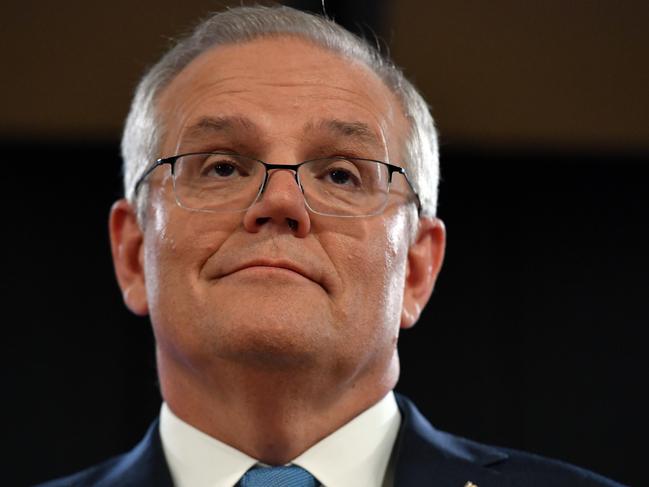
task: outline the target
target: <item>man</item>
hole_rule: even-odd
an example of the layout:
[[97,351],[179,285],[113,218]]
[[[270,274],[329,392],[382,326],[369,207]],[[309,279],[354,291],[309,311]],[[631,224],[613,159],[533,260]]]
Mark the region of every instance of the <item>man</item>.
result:
[[155,336],[159,378],[164,401],[160,417],[134,451],[50,485],[109,486],[242,486],[271,485],[310,486],[534,486],[612,486],[618,484],[574,467],[513,451],[481,445],[434,430],[407,399],[391,393],[400,372],[396,345],[400,329],[413,327],[430,296],[444,256],[445,229],[435,215],[437,176],[437,137],[426,104],[400,73],[371,47],[328,20],[283,7],[234,9],[212,16],[162,58],[142,80],[134,99],[123,137],[126,198],[114,204],[110,218],[110,234],[116,274],[127,306],[136,314],[150,316]]

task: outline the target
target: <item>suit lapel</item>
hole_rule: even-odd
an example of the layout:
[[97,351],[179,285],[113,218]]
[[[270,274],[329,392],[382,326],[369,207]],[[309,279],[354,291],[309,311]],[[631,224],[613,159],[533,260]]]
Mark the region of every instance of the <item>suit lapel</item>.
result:
[[159,487],[174,487],[165,458],[159,433],[159,422],[157,418],[150,427],[142,441],[132,450],[123,457],[119,461],[111,471],[106,481],[105,486],[136,487],[154,486]]
[[395,482],[395,487],[418,487],[431,485],[437,487],[463,487],[470,481],[479,487],[504,486],[510,484],[493,467],[507,460],[507,454],[495,448],[483,445],[436,430],[430,424],[407,398],[396,394],[397,402],[402,415],[402,423],[396,445]]

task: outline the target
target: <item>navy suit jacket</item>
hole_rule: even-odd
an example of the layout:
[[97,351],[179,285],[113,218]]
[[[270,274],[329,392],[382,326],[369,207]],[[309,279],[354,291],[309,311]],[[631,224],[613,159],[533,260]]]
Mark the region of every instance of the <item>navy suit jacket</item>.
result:
[[[557,461],[518,451],[484,445],[434,429],[407,398],[397,395],[397,400],[402,416],[402,422],[396,445],[394,480],[395,487],[465,487],[468,481],[480,487],[623,487],[619,484],[588,471]],[[143,440],[131,451],[71,476],[43,484],[39,487],[174,487],[164,455],[157,420],[151,426]]]

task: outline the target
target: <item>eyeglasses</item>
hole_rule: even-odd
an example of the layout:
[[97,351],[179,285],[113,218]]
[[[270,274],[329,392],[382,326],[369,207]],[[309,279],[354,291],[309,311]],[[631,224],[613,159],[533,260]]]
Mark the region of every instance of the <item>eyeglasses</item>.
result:
[[407,176],[404,168],[377,160],[349,157],[332,157],[309,160],[294,165],[270,164],[250,157],[224,152],[202,152],[184,154],[158,159],[138,180],[135,186],[135,195],[146,177],[158,167],[170,164],[175,198],[179,206],[190,210],[220,213],[244,211],[251,207],[263,193],[269,178],[269,170],[289,170],[293,172],[297,183],[302,192],[307,206],[313,212],[325,216],[354,217],[371,216],[381,213],[387,205],[393,174],[398,173],[404,177],[414,197],[419,212],[421,207],[419,198]]

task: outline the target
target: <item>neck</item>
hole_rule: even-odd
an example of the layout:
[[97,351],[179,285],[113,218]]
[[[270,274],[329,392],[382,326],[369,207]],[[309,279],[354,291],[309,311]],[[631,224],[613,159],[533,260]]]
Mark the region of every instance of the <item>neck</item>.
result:
[[376,403],[395,386],[398,375],[398,358],[395,350],[380,370],[366,369],[347,376],[343,381],[339,375],[334,378],[322,373],[323,369],[309,370],[259,368],[248,365],[225,363],[214,364],[211,374],[200,373],[164,356],[158,350],[158,369],[163,397],[176,416],[207,434],[266,464],[281,465],[288,463],[315,444]]

